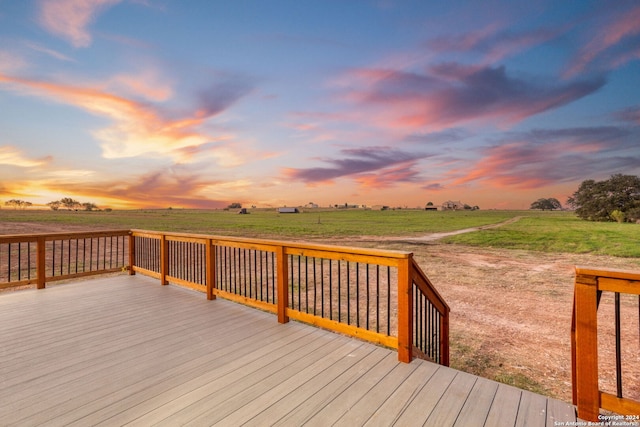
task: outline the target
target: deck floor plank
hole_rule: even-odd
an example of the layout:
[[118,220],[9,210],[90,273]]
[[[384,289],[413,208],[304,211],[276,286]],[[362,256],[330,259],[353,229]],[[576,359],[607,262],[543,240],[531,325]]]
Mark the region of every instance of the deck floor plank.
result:
[[213,425],[302,425],[373,426],[454,425],[466,426],[523,425],[552,425],[556,421],[576,421],[574,406],[418,359],[409,364],[398,363],[396,352],[296,322],[280,325],[274,315],[223,300],[207,301],[203,294],[175,286],[161,286],[155,278],[121,275],[87,279],[36,290],[0,293],[0,425],[28,426]]
[[469,427],[484,426],[491,407],[493,403],[498,387],[498,383],[481,378],[478,378],[462,407],[453,425],[459,427]]

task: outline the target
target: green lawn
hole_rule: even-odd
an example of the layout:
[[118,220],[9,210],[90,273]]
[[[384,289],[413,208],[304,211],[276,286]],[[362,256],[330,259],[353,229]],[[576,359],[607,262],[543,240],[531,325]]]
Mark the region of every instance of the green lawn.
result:
[[442,242],[479,246],[502,248],[535,250],[545,252],[586,253],[624,257],[640,257],[640,225],[627,223],[605,222],[592,222],[579,219],[571,212],[525,212],[519,221],[500,227],[446,238]]

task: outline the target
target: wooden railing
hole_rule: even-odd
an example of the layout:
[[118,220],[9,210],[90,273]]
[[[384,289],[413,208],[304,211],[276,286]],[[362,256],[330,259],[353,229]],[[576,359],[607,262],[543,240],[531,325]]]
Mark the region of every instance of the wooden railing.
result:
[[124,270],[129,264],[128,254],[129,248],[129,230],[116,230],[113,231],[12,235],[0,235],[0,289],[35,284],[40,290],[48,282]]
[[[626,420],[637,424],[640,420],[640,402],[623,396],[623,382],[624,374],[622,355],[624,342],[636,344],[636,340],[622,340],[621,296],[627,296],[626,309],[631,311],[632,316],[625,316],[626,320],[640,315],[640,295],[640,272],[613,270],[605,270],[577,267],[576,272],[571,336],[572,352],[572,369],[573,403],[577,406],[579,418],[589,421],[601,421],[600,408],[627,416]],[[599,359],[599,340],[604,341],[603,336],[598,334],[598,310],[604,292],[613,293],[615,356],[616,394],[600,390]],[[626,334],[637,335],[636,339],[640,340],[640,330],[631,330],[627,327]],[[638,372],[637,358],[627,368],[634,372]]]
[[206,293],[208,300],[218,296],[277,314],[280,323],[294,319],[397,349],[399,360],[408,362],[417,357],[449,365],[449,308],[408,252],[328,246],[312,244],[140,230],[117,230],[111,231],[0,236],[0,289],[34,284],[43,289],[47,282],[119,271],[137,272],[158,278],[163,285],[170,283],[191,288]]
[[218,296],[275,313],[281,323],[294,319],[397,349],[399,360],[408,362],[414,357],[425,358],[441,364],[449,364],[449,337],[448,324],[449,308],[408,252],[328,246],[324,245],[177,233],[164,233],[132,229],[132,273],[138,272],[158,278],[162,284],[173,283],[205,292],[210,300]]

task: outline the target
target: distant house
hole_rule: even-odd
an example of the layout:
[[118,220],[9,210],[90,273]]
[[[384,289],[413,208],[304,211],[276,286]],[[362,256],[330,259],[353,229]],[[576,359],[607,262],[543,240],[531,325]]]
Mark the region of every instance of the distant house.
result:
[[294,207],[281,207],[277,209],[278,213],[298,213],[300,212],[298,208]]
[[382,210],[380,211],[388,210],[389,208],[389,206],[385,205],[374,205],[370,208],[373,210]]
[[463,210],[464,208],[464,204],[460,201],[447,201],[442,204],[442,210]]
[[437,206],[431,205],[430,206],[426,206],[425,209],[427,211],[436,211],[438,210]]

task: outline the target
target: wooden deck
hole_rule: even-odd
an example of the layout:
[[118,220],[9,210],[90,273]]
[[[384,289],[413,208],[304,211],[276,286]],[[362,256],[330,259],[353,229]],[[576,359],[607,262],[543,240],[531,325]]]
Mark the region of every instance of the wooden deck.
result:
[[207,301],[204,295],[174,286],[160,286],[158,281],[147,277],[118,275],[54,286],[47,289],[0,293],[0,426],[174,425],[279,425],[466,426],[554,426],[554,421],[576,421],[574,406],[418,359],[409,364],[398,363],[396,352],[299,323],[278,324],[274,315],[223,300]]

